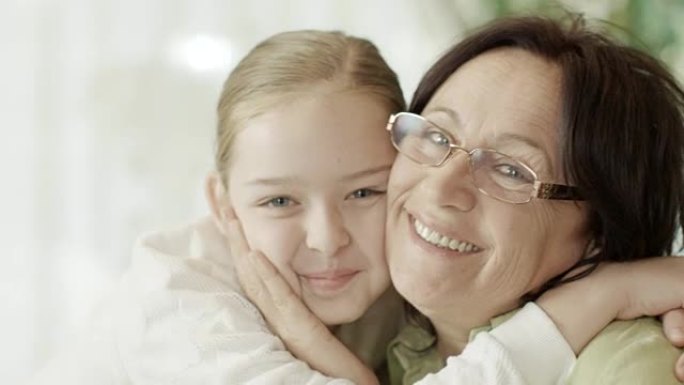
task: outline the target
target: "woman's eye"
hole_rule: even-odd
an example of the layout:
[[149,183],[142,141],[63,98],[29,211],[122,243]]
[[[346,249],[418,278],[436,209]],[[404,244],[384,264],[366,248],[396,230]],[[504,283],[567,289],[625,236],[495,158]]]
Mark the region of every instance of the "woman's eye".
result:
[[279,208],[291,206],[293,202],[290,198],[286,197],[276,197],[271,199],[264,203],[264,205],[270,207]]
[[381,194],[384,192],[376,190],[375,190],[368,188],[364,188],[353,191],[348,197],[352,198],[353,199],[361,199]]
[[509,164],[500,164],[495,167],[496,171],[503,176],[518,181],[524,182],[533,183],[534,181],[530,179],[530,177],[527,172],[526,172],[519,167],[515,165]]
[[425,134],[425,138],[429,140],[431,143],[436,144],[440,146],[446,146],[448,147],[450,142],[449,138],[444,135],[443,133],[436,131],[430,131]]

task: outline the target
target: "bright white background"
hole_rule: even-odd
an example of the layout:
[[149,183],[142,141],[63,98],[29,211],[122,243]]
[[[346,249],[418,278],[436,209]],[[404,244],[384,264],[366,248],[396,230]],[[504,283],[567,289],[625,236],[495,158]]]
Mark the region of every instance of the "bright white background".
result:
[[[337,1],[155,0],[0,0],[0,384],[14,384],[22,381],[62,346],[67,345],[87,316],[98,297],[111,287],[128,263],[131,244],[141,232],[190,220],[207,212],[201,192],[202,178],[211,167],[214,125],[214,107],[224,78],[234,65],[257,42],[278,31],[307,28],[338,29],[372,39],[399,74],[408,99],[425,68],[466,29],[490,18],[494,11],[478,2],[463,0],[341,0]],[[565,1],[593,16],[602,16],[608,8],[590,1]]]

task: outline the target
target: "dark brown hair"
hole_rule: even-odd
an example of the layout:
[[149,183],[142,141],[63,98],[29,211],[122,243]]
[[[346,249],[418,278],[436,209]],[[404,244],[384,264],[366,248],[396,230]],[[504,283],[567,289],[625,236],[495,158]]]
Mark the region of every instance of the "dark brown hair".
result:
[[580,17],[572,16],[565,20],[555,20],[538,17],[520,17],[495,20],[450,49],[430,69],[419,84],[410,107],[411,112],[420,113],[437,90],[461,65],[486,51],[502,47],[516,47],[540,56],[558,65],[562,72],[561,125],[558,129],[566,182],[577,187],[589,206],[589,229],[594,241],[593,257],[581,259],[574,268],[584,265],[589,266],[582,273],[568,278],[566,272],[551,280],[539,291],[521,299],[527,300],[554,286],[589,274],[601,261],[626,261],[663,255],[672,252],[673,239],[683,219],[684,198],[683,161],[684,137],[684,94],[674,78],[660,62],[647,54],[616,42],[602,33],[591,31]]

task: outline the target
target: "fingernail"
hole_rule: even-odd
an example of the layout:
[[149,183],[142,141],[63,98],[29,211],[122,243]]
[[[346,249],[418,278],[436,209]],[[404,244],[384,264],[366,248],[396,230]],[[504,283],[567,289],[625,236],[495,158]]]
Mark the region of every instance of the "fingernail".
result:
[[[675,342],[679,344],[684,344],[684,328],[672,328],[668,333],[669,338],[671,342]],[[680,362],[683,366],[684,364],[684,359]]]
[[231,207],[223,210],[223,213],[226,220],[231,221],[236,219],[236,217],[233,209]]

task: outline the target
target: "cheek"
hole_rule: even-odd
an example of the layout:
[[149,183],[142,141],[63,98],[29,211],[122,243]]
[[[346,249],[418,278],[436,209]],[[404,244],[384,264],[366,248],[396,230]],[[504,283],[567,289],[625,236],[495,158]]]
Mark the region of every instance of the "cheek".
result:
[[386,200],[382,199],[374,204],[372,207],[364,208],[360,207],[350,211],[346,218],[347,226],[347,230],[359,250],[360,255],[364,260],[362,263],[367,266],[374,266],[381,265],[385,270],[385,250],[384,246],[385,242]]
[[[511,232],[515,231],[516,239],[510,239],[520,252],[519,262],[520,268],[526,270],[530,276],[528,290],[536,289],[551,279],[567,270],[581,258],[586,243],[584,217],[581,211],[573,207],[551,208],[547,206],[542,206],[526,219],[523,226],[521,221],[511,227]],[[520,242],[520,240],[527,240],[527,242]]]
[[494,202],[484,215],[488,220],[484,223],[487,236],[493,248],[493,253],[483,267],[483,271],[488,278],[488,282],[499,292],[508,292],[513,298],[525,293],[530,287],[538,284],[539,279],[546,275],[544,267],[547,263],[549,240],[549,233],[553,231],[555,224],[548,215],[532,206],[501,204]]
[[400,154],[394,162],[390,175],[388,183],[388,202],[391,207],[396,200],[396,199],[420,181],[421,174],[417,169],[415,163]]
[[247,210],[242,213],[238,213],[248,243],[252,249],[261,251],[272,263],[294,289],[298,292],[297,278],[291,267],[291,262],[296,256],[299,246],[301,237],[298,225],[282,219],[275,220],[270,218],[265,218]]
[[255,222],[256,226],[250,229],[249,233],[248,240],[252,248],[259,250],[265,254],[272,263],[278,267],[289,265],[295,257],[299,246],[296,225],[290,224],[284,221],[280,221],[277,223],[265,220]]

